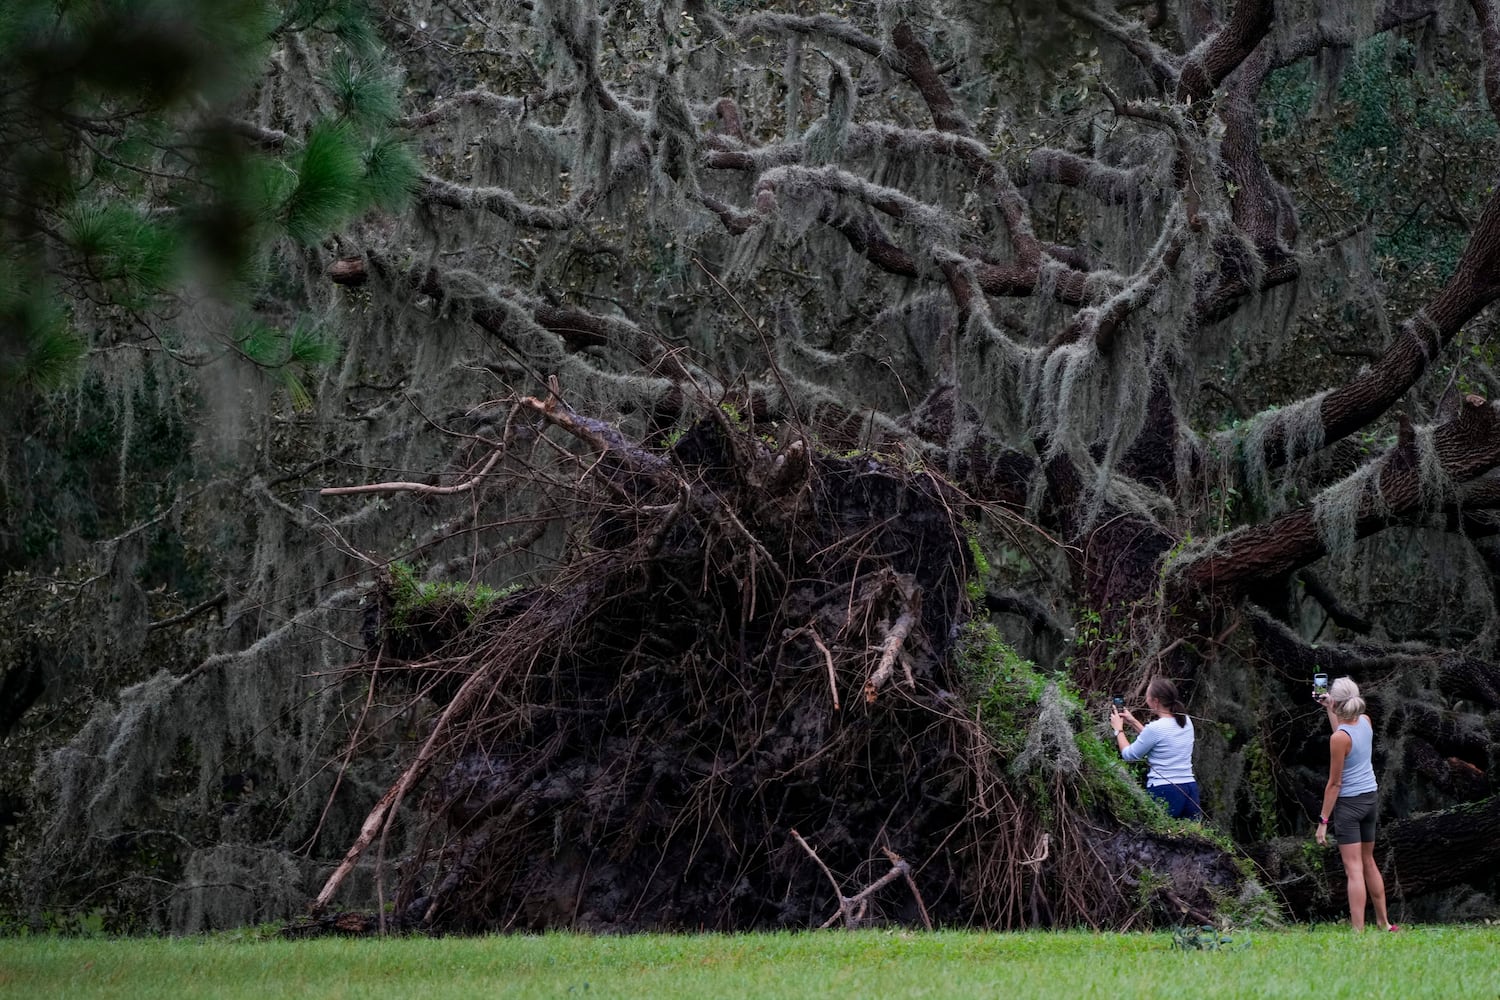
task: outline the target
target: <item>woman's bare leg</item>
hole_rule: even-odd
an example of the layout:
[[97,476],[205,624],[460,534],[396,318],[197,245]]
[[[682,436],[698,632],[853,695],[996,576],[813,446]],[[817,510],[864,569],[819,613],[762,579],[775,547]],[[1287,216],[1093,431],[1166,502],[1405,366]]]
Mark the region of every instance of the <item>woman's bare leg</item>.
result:
[[1369,899],[1374,908],[1375,918],[1380,929],[1384,930],[1391,925],[1388,917],[1383,879],[1373,855],[1374,842],[1363,842],[1359,845],[1364,884]]
[[[1366,892],[1365,871],[1361,849],[1362,844],[1339,844],[1339,851],[1346,873],[1346,881],[1352,926],[1355,931],[1363,931],[1365,923]],[[1382,905],[1383,903],[1383,882],[1382,884]]]

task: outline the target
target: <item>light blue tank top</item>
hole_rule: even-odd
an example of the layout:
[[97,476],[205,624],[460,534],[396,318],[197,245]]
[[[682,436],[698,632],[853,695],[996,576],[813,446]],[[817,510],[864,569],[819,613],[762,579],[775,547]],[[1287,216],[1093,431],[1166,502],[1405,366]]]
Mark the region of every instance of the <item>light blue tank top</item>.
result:
[[1367,717],[1362,716],[1354,723],[1342,723],[1337,729],[1349,734],[1352,745],[1345,762],[1339,796],[1346,797],[1377,791],[1377,784],[1372,764],[1373,730]]

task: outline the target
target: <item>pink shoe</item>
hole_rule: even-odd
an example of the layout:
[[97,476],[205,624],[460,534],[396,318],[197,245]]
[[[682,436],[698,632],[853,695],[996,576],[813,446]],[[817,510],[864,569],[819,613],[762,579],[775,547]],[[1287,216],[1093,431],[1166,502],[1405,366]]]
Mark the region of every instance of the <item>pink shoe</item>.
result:
[[1397,933],[1402,931],[1399,925],[1392,923],[1393,924],[1388,924],[1386,929],[1388,932]]

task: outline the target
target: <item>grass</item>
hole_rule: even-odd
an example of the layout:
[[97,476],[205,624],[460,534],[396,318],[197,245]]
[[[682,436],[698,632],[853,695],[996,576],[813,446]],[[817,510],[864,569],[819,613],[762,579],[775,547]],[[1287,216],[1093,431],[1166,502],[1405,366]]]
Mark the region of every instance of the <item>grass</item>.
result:
[[431,939],[280,941],[244,932],[191,939],[69,939],[44,937],[0,939],[0,997],[424,998],[639,997],[677,998],[862,997],[1140,997],[1172,993],[1216,997],[1316,997],[1322,1000],[1371,996],[1500,998],[1500,927],[1422,927],[1398,935],[1369,933],[1358,938],[1345,928],[1328,926],[1251,934],[1248,946],[1213,952],[1173,950],[1171,934],[913,932],[879,931],[749,935],[591,937],[564,935]]

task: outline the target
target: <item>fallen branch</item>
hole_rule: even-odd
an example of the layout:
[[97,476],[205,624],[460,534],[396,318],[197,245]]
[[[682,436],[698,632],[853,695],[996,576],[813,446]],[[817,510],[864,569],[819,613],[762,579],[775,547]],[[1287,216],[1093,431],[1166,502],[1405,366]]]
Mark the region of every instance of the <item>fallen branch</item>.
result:
[[930,931],[934,928],[923,899],[909,870],[909,866],[903,859],[888,848],[881,849],[894,866],[900,867],[904,878],[911,890],[926,929]]
[[392,817],[409,790],[427,774],[448,734],[451,721],[469,708],[489,682],[489,671],[478,670],[467,678],[439,718],[414,760],[381,798],[367,816],[355,841],[325,884],[310,909],[314,916],[324,911],[359,859],[378,836],[383,837]]
[[460,483],[449,486],[437,486],[421,483],[402,481],[387,482],[343,487],[326,487],[319,490],[319,494],[327,496],[375,493],[414,492],[432,495],[452,495],[469,491],[484,478],[503,454],[503,449],[496,449],[491,454],[481,469],[469,478]]
[[841,710],[836,683],[836,674],[834,662],[831,653],[815,630],[810,630],[811,639],[824,656],[828,673],[830,690],[832,698],[833,707],[835,711]]
[[[904,603],[904,609],[888,632],[882,645],[881,659],[865,685],[865,696],[867,704],[873,703],[880,689],[888,680],[901,653],[903,644],[915,624],[920,606],[921,593],[907,577],[900,582]],[[908,666],[907,673],[909,683],[915,685]]]
[[932,926],[922,900],[910,878],[910,865],[889,849],[882,849],[892,863],[892,869],[854,896],[845,896],[833,875],[814,850],[794,828],[790,834],[803,848],[825,874],[833,888],[839,905],[839,911],[830,916],[819,928],[827,928],[842,915],[846,929],[855,929],[867,911],[869,898],[875,893],[899,877],[905,877],[917,898],[918,906],[929,930]]
[[146,625],[145,631],[149,632],[186,622],[206,612],[217,608],[221,608],[227,603],[228,595],[226,591],[220,591],[217,595],[176,615],[163,619],[151,622]]
[[831,652],[822,640],[820,636],[812,626],[786,631],[783,638],[788,641],[806,633],[815,645],[823,654],[827,670],[834,711],[839,711],[841,707],[837,689],[835,664]]

